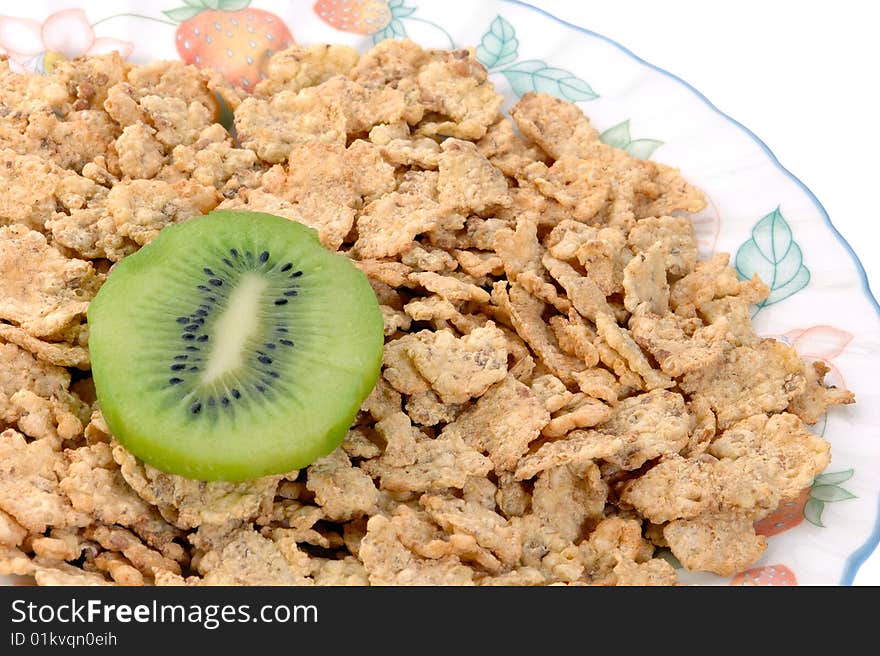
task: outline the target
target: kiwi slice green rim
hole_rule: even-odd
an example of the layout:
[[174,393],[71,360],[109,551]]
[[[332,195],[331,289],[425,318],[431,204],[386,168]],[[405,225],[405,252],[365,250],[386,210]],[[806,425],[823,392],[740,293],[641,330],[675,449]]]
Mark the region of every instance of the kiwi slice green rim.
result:
[[161,470],[193,479],[239,481],[301,469],[339,446],[363,401],[373,388],[380,372],[384,339],[382,313],[369,282],[347,257],[325,250],[313,229],[281,217],[255,212],[218,210],[163,229],[155,240],[116,265],[88,309],[90,356],[99,406],[112,433],[123,446],[145,462]]

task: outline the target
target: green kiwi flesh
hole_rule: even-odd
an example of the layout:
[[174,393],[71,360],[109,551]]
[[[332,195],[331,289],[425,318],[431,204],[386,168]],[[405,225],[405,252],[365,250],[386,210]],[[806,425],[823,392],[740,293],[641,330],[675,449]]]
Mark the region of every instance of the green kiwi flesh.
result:
[[240,481],[302,468],[336,448],[379,375],[384,337],[381,310],[368,280],[346,257],[323,249],[313,229],[286,219],[264,213],[220,210],[163,229],[155,240],[117,264],[88,309],[92,369],[100,410],[117,440],[137,457],[162,471],[200,480]]

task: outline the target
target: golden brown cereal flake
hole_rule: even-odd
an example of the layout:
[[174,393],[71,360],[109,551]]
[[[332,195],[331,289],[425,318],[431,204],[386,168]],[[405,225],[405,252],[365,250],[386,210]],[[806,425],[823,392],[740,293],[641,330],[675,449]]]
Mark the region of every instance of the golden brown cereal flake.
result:
[[368,205],[357,221],[358,237],[354,250],[359,259],[373,259],[399,255],[409,250],[415,237],[438,226],[440,221],[448,214],[447,210],[431,199],[421,195],[406,193],[392,192]]
[[386,39],[362,55],[348,75],[357,82],[370,87],[380,87],[387,84],[413,78],[418,72],[421,67],[433,59],[441,57],[444,52],[426,50],[409,39]]
[[527,480],[548,469],[570,464],[575,467],[583,468],[591,461],[608,458],[623,449],[623,438],[591,430],[577,430],[569,433],[565,438],[546,442],[539,447],[536,451],[525,456],[518,463],[515,473],[516,480]]
[[568,317],[556,316],[551,317],[549,321],[551,327],[562,350],[578,358],[588,367],[594,367],[599,361],[598,353],[594,344],[596,333],[574,309],[569,309]]
[[405,409],[413,423],[424,426],[435,426],[441,423],[448,423],[454,420],[463,410],[463,404],[449,403],[444,403],[433,390],[423,392],[411,395],[405,403]]
[[355,211],[344,205],[323,202],[318,198],[309,197],[302,202],[294,203],[274,194],[266,192],[263,188],[249,189],[242,188],[232,199],[224,200],[216,209],[235,209],[269,213],[301,223],[316,230],[322,245],[331,250],[338,250],[354,224]]
[[197,481],[162,472],[154,467],[140,462],[119,444],[113,447],[113,457],[119,465],[122,475],[128,484],[146,502],[156,506],[165,519],[179,528],[188,529],[204,524],[219,524],[229,520],[249,520],[256,516],[272,503],[275,491],[282,476],[269,476],[239,483]]
[[345,130],[348,135],[361,135],[367,133],[375,126],[403,121],[409,124],[416,124],[424,114],[424,108],[421,103],[411,102],[414,86],[407,84],[397,87],[389,86],[380,89],[363,86],[343,76],[337,76],[313,88],[326,104],[334,104],[340,107],[345,117]]
[[59,482],[59,490],[66,495],[75,509],[88,515],[101,523],[129,527],[154,547],[163,547],[181,533],[165,522],[156,509],[141,498],[127,484],[113,458],[111,445],[104,443],[97,443],[90,446],[67,451],[68,464],[65,475]]
[[449,331],[421,331],[414,335],[415,339],[409,340],[404,351],[420,375],[428,382],[444,403],[462,403],[473,397],[479,397],[492,385],[505,377],[507,373],[507,342],[500,330],[490,323],[458,339]]
[[662,217],[649,217],[639,220],[627,236],[628,244],[637,252],[646,252],[655,245],[659,246],[663,253],[666,264],[666,268],[671,275],[679,277],[692,273],[697,263],[697,244],[692,222],[685,217],[660,216]]
[[374,420],[378,421],[401,410],[402,396],[382,378],[379,378],[370,394],[361,406],[361,410],[369,412],[372,416]]
[[791,399],[787,411],[799,416],[805,423],[813,425],[819,422],[830,406],[851,404],[855,402],[855,398],[852,392],[825,384],[824,379],[826,375],[830,370],[827,364],[821,361],[816,361],[805,367],[806,386],[804,392]]
[[683,397],[676,393],[660,389],[629,397],[618,403],[611,418],[599,427],[600,432],[623,439],[623,449],[604,459],[627,470],[636,469],[647,461],[661,456],[678,453],[684,448],[694,427],[694,418],[688,413]]
[[215,189],[187,180],[183,180],[171,184],[158,180],[132,180],[115,185],[107,197],[107,209],[114,222],[116,232],[119,236],[128,238],[140,245],[145,245],[157,236],[160,230],[167,225],[179,223],[193,217],[205,214],[216,207],[220,201],[220,197]]
[[603,313],[596,316],[597,332],[607,345],[623,358],[630,369],[644,380],[647,390],[671,388],[674,383],[669,376],[654,367],[633,339],[629,331],[619,326],[610,314]]
[[369,586],[369,577],[365,568],[359,560],[351,556],[347,556],[340,560],[335,560],[319,558],[310,559],[311,573],[315,586]]
[[357,63],[359,58],[358,52],[349,46],[325,44],[318,44],[309,46],[294,45],[273,55],[268,61],[266,77],[254,87],[254,96],[269,98],[280,91],[298,91],[304,88],[318,85],[337,75],[347,75]]
[[1,149],[0,154],[0,187],[4,192],[0,198],[0,225],[21,224],[39,231],[43,230],[45,222],[51,218],[58,204],[63,202],[59,194],[63,194],[63,183],[66,178],[78,178],[74,173],[65,171],[53,163],[33,155],[20,155],[11,149]]
[[41,534],[49,527],[61,528],[86,525],[91,521],[87,515],[76,510],[59,490],[59,479],[63,477],[65,464],[60,452],[56,451],[48,441],[26,442],[24,436],[11,428],[0,433],[0,508],[14,518],[16,522],[32,533]]
[[636,254],[625,267],[623,275],[624,303],[626,310],[633,314],[648,314],[663,315],[668,311],[670,289],[667,280],[666,257],[661,245],[657,244],[653,246],[645,252]]
[[462,564],[456,556],[446,555],[439,558],[426,558],[416,555],[401,542],[409,533],[412,520],[404,513],[390,518],[382,515],[375,515],[368,520],[367,531],[360,548],[360,558],[369,576],[371,585],[473,585],[474,572],[472,568]]
[[806,388],[806,366],[794,349],[783,343],[770,339],[763,339],[755,347],[743,346],[726,351],[719,366],[702,369],[686,374],[681,380],[680,384],[685,393],[703,396],[716,414],[719,428],[724,429],[739,420],[759,413],[783,411],[792,400],[802,394]]
[[219,139],[208,133],[221,126],[214,124],[201,133],[198,141],[192,145],[177,145],[172,152],[172,168],[175,173],[191,179],[202,186],[213,186],[225,196],[232,194],[242,187],[252,188],[259,186],[265,166],[251,150],[235,148],[224,129],[217,130]]
[[505,379],[491,388],[478,399],[476,403],[444,428],[440,436],[450,438],[458,437],[471,446],[488,455],[496,471],[512,470],[521,456],[528,449],[528,445],[538,437],[542,429],[551,419],[541,399],[525,385],[508,375]]
[[125,529],[113,526],[96,526],[86,529],[85,533],[89,539],[98,543],[103,547],[111,552],[120,552],[132,566],[146,576],[153,577],[160,572],[171,572],[178,575],[181,571],[178,554],[172,550],[173,555],[178,555],[178,561],[144,545],[132,532]]
[[[369,459],[381,455],[381,449],[371,437],[366,429],[356,428],[349,430],[340,446],[350,458],[356,458]],[[281,486],[276,494],[280,496],[281,492]]]
[[403,121],[388,125],[380,125],[373,128],[369,134],[370,141],[380,147],[380,152],[386,161],[396,166],[408,166],[434,170],[438,169],[440,162],[441,147],[433,138],[425,137],[411,136],[408,125]]
[[207,87],[209,75],[204,70],[177,60],[167,60],[154,62],[132,67],[128,70],[127,81],[135,91],[137,97],[152,96],[180,99],[188,105],[194,102],[199,103],[209,111],[212,117],[216,117],[219,108],[216,98]]
[[239,528],[230,533],[220,545],[210,550],[200,558],[197,569],[202,576],[197,585],[260,585],[269,586],[292,585],[309,585],[306,575],[302,570],[302,565],[292,567],[290,554],[285,554],[278,543],[248,528]]
[[116,140],[114,145],[118,158],[118,166],[122,175],[129,178],[151,179],[155,177],[166,163],[166,158],[163,146],[155,137],[157,131],[144,123],[138,122],[127,126],[123,129],[122,133]]
[[723,465],[729,462],[737,463],[741,460],[755,461],[764,479],[776,490],[780,498],[792,498],[802,490],[810,486],[816,475],[823,471],[830,461],[830,444],[819,436],[809,431],[799,417],[788,412],[769,416],[762,414],[754,415],[735,424],[714,440],[708,448],[708,453],[720,459]]
[[610,403],[617,401],[620,396],[621,389],[621,385],[615,377],[609,370],[599,367],[595,367],[583,371],[574,373],[573,376],[579,389],[588,396],[600,399]]
[[28,390],[20,390],[8,398],[14,413],[17,428],[27,436],[50,443],[54,449],[59,449],[63,441],[77,438],[83,431],[83,422],[73,411],[77,410],[75,398],[62,392],[63,401],[57,398],[43,398]]
[[357,140],[347,148],[337,144],[309,143],[294,147],[290,156],[293,165],[272,167],[262,179],[262,189],[292,202],[300,202],[313,198],[357,209],[363,208],[364,203],[380,197],[394,190],[396,183],[393,167],[383,161],[379,149],[367,141]]
[[23,155],[37,156],[62,168],[79,173],[88,164],[97,158],[112,156],[112,145],[119,133],[119,126],[102,110],[84,109],[61,116],[57,107],[37,101],[32,103],[29,110],[23,108],[11,115],[0,119],[0,147],[9,148]]
[[0,339],[0,423],[9,424],[16,421],[20,414],[17,404],[12,402],[13,397],[19,398],[21,394],[26,392],[43,399],[51,399],[68,400],[67,390],[70,383],[70,374],[63,368],[49,364],[36,358],[30,353],[11,343],[5,343]]
[[155,131],[155,139],[169,151],[178,145],[195,143],[202,131],[213,123],[212,111],[199,102],[192,102],[188,104],[183,100],[176,98],[163,97],[154,95],[149,95],[140,99],[139,104],[144,116],[145,121],[151,124]]
[[14,323],[34,337],[50,337],[63,331],[85,314],[89,303],[103,280],[103,276],[97,273],[90,262],[66,258],[56,249],[49,245],[43,235],[22,226],[0,227],[0,318]]
[[394,335],[399,331],[405,331],[410,329],[412,318],[421,319],[417,316],[412,316],[404,312],[395,309],[386,305],[381,305],[380,309],[383,317],[384,333],[386,337]]
[[414,394],[431,390],[431,385],[420,373],[413,363],[408,353],[409,347],[419,343],[418,336],[407,334],[399,338],[386,343],[383,353],[383,368],[382,375],[394,390],[403,394]]
[[561,437],[576,429],[590,427],[607,422],[614,414],[613,409],[600,401],[580,393],[573,395],[572,400],[547,423],[542,430],[542,434],[546,437],[555,438]]
[[538,161],[524,170],[524,180],[533,185],[544,196],[559,204],[563,209],[564,213],[581,222],[591,222],[605,206],[611,191],[611,185],[603,170],[589,161],[570,157],[564,157],[557,160],[549,168]]
[[655,523],[662,523],[674,519],[695,517],[717,504],[716,497],[720,490],[717,480],[717,461],[713,458],[687,459],[674,455],[665,458],[646,473],[630,482],[625,486],[621,495],[621,501],[634,507],[645,517]]
[[88,350],[84,347],[66,342],[48,342],[34,337],[19,327],[4,323],[0,323],[0,340],[16,345],[26,350],[43,362],[63,367],[73,367],[83,370],[90,370],[90,360]]
[[601,314],[610,314],[611,310],[606,301],[605,294],[592,279],[589,275],[581,275],[572,266],[549,255],[545,254],[542,261],[550,273],[565,290],[567,295],[573,306],[580,315],[598,324],[597,316]]
[[769,293],[769,288],[755,276],[751,281],[740,281],[735,270],[728,266],[730,257],[728,253],[719,253],[709,260],[698,263],[693,271],[671,285],[670,304],[675,312],[680,313],[688,308],[699,308],[712,300],[732,296],[742,296],[749,305],[762,301]]
[[381,457],[362,463],[361,467],[369,474],[380,479],[380,489],[395,492],[420,492],[450,488],[462,489],[470,476],[485,476],[492,467],[492,462],[466,443],[460,435],[455,433],[443,434],[433,440],[412,427],[407,416],[400,413],[385,418],[376,426],[377,432],[385,438],[389,445]]
[[451,255],[444,250],[427,245],[416,244],[408,251],[401,256],[401,262],[406,265],[423,272],[432,272],[436,273],[449,272],[455,270],[458,266],[457,260]]
[[49,86],[43,92],[44,98],[56,105],[69,104],[71,110],[92,109],[101,109],[107,94],[108,88],[125,79],[130,67],[115,50],[106,54],[57,60],[49,78]]
[[285,162],[295,146],[308,143],[345,144],[346,136],[346,119],[341,107],[324,103],[311,86],[300,91],[282,91],[273,95],[270,101],[252,97],[246,98],[235,111],[235,128],[243,147],[251,149],[263,160],[272,164]]
[[606,227],[597,231],[595,237],[586,240],[580,244],[575,252],[575,257],[606,296],[623,292],[624,270],[633,257],[631,251],[625,247],[626,237],[622,230],[616,227]]
[[449,120],[425,120],[418,129],[421,134],[454,137],[461,139],[474,140],[481,138],[496,119],[504,98],[495,91],[484,67],[475,58],[472,52],[459,50],[442,53],[440,58],[423,66],[416,77],[421,94],[421,98],[430,112],[434,112]]
[[573,542],[579,542],[586,530],[585,526],[588,521],[597,521],[602,518],[608,492],[608,485],[603,481],[598,467],[593,462],[588,462],[581,467],[571,464],[564,464],[548,468],[539,474],[535,483],[532,499],[533,512],[546,524],[553,527],[562,537]]
[[546,94],[529,92],[523,95],[510,113],[522,134],[556,159],[568,156],[582,157],[590,154],[593,147],[599,143],[599,134],[577,106]]
[[585,369],[585,365],[578,359],[562,352],[552,331],[543,319],[545,304],[532,296],[520,286],[515,284],[507,291],[505,282],[498,282],[493,287],[493,303],[509,316],[512,325],[518,334],[528,345],[550,371],[565,383],[574,382],[574,374]]
[[15,547],[21,544],[28,534],[28,530],[22,526],[10,515],[0,509],[0,545],[7,547]]
[[766,548],[766,538],[755,534],[752,520],[748,517],[712,515],[690,520],[675,520],[664,527],[663,534],[676,558],[689,570],[708,571],[727,577],[745,569],[757,560]]
[[526,141],[516,134],[513,124],[508,120],[502,119],[491,125],[484,136],[477,143],[477,148],[493,165],[507,176],[513,178],[517,178],[522,170],[534,162],[539,161],[549,165],[548,156],[538,147]]
[[456,139],[445,139],[441,146],[442,153],[439,158],[439,174],[438,187],[440,203],[467,214],[481,214],[495,206],[505,206],[510,204],[508,184],[503,173],[492,165],[477,149],[473,143]]
[[513,529],[505,518],[481,505],[460,499],[432,494],[425,494],[419,500],[421,505],[435,522],[450,534],[452,540],[457,535],[472,536],[477,545],[491,552],[502,565],[512,565],[520,559],[520,546]]
[[352,466],[348,456],[343,449],[335,449],[331,454],[319,459],[308,468],[306,487],[315,494],[315,502],[322,507],[328,518],[333,521],[342,522],[364,515],[368,515],[375,511],[379,493],[372,481],[361,469]]
[[531,381],[530,388],[534,394],[540,398],[548,412],[554,413],[560,410],[571,402],[574,397],[574,393],[570,392],[561,380],[551,374],[544,374]]
[[500,276],[504,270],[503,262],[500,257],[493,253],[480,251],[461,250],[455,249],[454,256],[462,271],[468,274],[476,277],[493,276]]
[[693,327],[673,313],[664,316],[644,315],[634,317],[631,323],[632,334],[635,341],[656,360],[664,373],[676,378],[688,373],[719,366],[723,359],[725,350],[728,346],[727,322],[720,322],[714,325],[700,327],[688,334]]

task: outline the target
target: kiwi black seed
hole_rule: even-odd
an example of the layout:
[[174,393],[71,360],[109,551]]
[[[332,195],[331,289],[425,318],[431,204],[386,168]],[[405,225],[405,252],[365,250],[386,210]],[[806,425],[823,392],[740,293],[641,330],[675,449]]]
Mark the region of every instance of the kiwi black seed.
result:
[[300,469],[339,445],[360,406],[376,382],[382,361],[383,321],[376,297],[365,276],[345,257],[324,249],[312,229],[287,219],[256,212],[216,211],[164,229],[154,241],[116,265],[88,310],[92,367],[99,406],[113,434],[130,452],[161,470],[200,480],[243,480]]

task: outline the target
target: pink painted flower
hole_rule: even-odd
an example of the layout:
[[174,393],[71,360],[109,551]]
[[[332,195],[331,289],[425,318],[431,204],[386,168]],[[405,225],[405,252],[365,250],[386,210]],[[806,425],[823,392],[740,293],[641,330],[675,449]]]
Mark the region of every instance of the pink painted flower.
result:
[[68,9],[51,14],[42,24],[35,20],[0,15],[0,54],[8,55],[11,69],[19,73],[50,73],[58,61],[84,55],[104,54],[116,50],[124,58],[130,55],[134,47],[133,43],[107,37],[97,37],[83,10],[79,9]]
[[797,351],[800,356],[810,361],[820,360],[826,363],[830,368],[831,382],[845,388],[845,384],[842,374],[832,361],[841,354],[854,337],[851,333],[826,325],[821,325],[803,329],[794,329],[780,336]]

